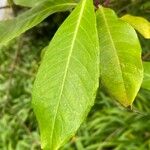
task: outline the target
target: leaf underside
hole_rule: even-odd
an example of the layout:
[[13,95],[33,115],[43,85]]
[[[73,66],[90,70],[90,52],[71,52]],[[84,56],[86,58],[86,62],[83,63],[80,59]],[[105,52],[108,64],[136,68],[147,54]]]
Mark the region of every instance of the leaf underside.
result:
[[118,19],[115,13],[111,9],[105,8],[104,8],[100,6],[100,7],[97,12],[97,16],[98,32],[99,36],[100,54],[100,70],[101,82],[105,89],[106,88],[107,92],[124,106],[127,107],[131,105],[137,94],[141,85],[143,77],[143,71],[141,59],[141,50],[139,42],[136,34],[134,30],[130,25],[123,21]]
[[96,27],[96,20],[92,0],[82,0],[58,30],[47,49],[42,60],[34,85],[33,92],[33,99],[32,101],[34,110],[39,124],[41,135],[42,148],[45,150],[56,150],[67,140],[72,136],[73,136],[87,115],[87,114],[94,103],[95,96],[99,81],[99,56],[98,39]]

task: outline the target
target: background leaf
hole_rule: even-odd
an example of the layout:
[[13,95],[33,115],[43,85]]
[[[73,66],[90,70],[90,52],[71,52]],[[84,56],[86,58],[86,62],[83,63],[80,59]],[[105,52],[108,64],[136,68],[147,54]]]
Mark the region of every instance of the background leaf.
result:
[[[37,3],[44,1],[42,0],[14,0],[14,3],[17,5],[19,5],[27,7],[32,7],[37,5]],[[48,0],[51,1],[53,0]]]
[[150,90],[150,62],[143,62],[144,70],[144,77],[142,85],[142,88],[149,90]]
[[14,19],[0,22],[0,46],[5,44],[12,39],[18,36],[24,32],[38,24],[42,21],[47,17],[52,14],[56,12],[64,11],[68,10],[72,7],[76,5],[76,3],[72,3],[54,2],[44,1],[35,7],[26,12]]
[[[42,0],[14,0],[14,3],[17,5],[19,5],[27,7],[33,7],[37,5],[42,2],[44,1]],[[64,3],[69,2],[73,2],[73,0],[62,0],[62,4],[64,1]],[[54,2],[60,2],[60,0],[47,0],[47,1],[52,2],[56,1]]]
[[87,115],[94,102],[98,85],[99,77],[99,60],[98,37],[97,35],[95,14],[92,0],[82,0],[77,7],[58,30],[51,42],[45,53],[40,67],[36,78],[33,90],[33,104],[34,110],[38,120],[41,133],[42,146],[44,150],[56,150],[67,140],[74,135],[76,131]]
[[139,33],[145,37],[145,38],[150,39],[150,22],[144,18],[142,17],[133,16],[128,14],[126,15],[125,15],[122,17],[120,18],[130,24],[132,27],[136,29]]
[[127,106],[131,105],[137,94],[141,85],[141,84],[143,77],[143,71],[141,59],[141,51],[140,44],[138,40],[137,36],[133,28],[129,25],[121,20],[118,19],[116,15],[111,9],[100,7],[97,12],[97,20],[99,37],[100,49],[100,61],[101,81],[103,86],[107,89],[108,93],[121,103],[123,105],[127,107]]

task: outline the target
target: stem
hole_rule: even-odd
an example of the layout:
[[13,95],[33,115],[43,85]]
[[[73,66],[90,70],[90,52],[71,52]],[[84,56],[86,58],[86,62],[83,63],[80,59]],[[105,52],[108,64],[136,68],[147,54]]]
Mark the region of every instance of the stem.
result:
[[104,5],[104,6],[108,6],[110,2],[110,0],[105,0]]
[[145,55],[141,58],[145,61],[150,59],[150,52],[149,52],[145,54]]
[[10,8],[12,8],[13,14],[15,18],[17,15],[17,9],[15,5],[14,4],[13,0],[8,0],[8,5],[9,3]]
[[100,4],[99,0],[94,0],[94,4],[96,7],[97,9],[99,4]]
[[11,7],[9,6],[4,6],[0,7],[0,9],[6,9]]

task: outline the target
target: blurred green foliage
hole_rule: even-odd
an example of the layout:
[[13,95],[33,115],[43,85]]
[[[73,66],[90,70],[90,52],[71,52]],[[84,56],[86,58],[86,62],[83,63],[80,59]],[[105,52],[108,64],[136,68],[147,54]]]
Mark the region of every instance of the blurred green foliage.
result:
[[[37,147],[37,143],[39,143],[38,139],[38,135],[35,129],[37,126],[35,122],[35,117],[33,117],[33,112],[31,108],[31,92],[33,80],[35,75],[35,71],[37,67],[37,63],[36,59],[41,45],[39,43],[38,47],[34,47],[31,42],[29,38],[20,37],[20,38],[12,42],[9,47],[1,49],[0,60],[1,64],[0,69],[1,74],[0,79],[0,150],[21,150],[34,149]],[[31,148],[31,144],[32,146],[34,148]]]
[[[8,46],[0,49],[0,150],[40,150],[40,142],[37,124],[31,105],[31,97],[32,85],[40,62],[42,49],[47,45],[49,40],[54,34],[57,29],[69,13],[59,13],[51,16],[42,23],[17,39],[13,40]],[[97,94],[96,104],[92,109],[87,119],[83,124],[77,134],[72,138],[70,142],[63,147],[62,150],[150,150],[150,92],[145,90],[140,91],[136,99],[132,110],[123,108],[108,96],[101,88]],[[111,0],[111,3],[107,6],[115,9],[119,16],[128,13],[134,15],[143,16],[150,20],[150,2],[146,0]],[[150,60],[150,40],[146,40],[139,35],[139,36],[143,50],[143,60]]]

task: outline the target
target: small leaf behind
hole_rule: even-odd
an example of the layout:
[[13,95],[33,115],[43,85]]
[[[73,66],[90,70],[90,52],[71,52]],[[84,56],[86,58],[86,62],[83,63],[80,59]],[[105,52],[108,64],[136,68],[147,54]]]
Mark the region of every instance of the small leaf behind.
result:
[[128,14],[126,15],[125,15],[122,17],[120,18],[128,23],[142,35],[147,39],[150,39],[150,22],[144,18],[142,17],[133,16]]
[[[33,7],[39,4],[40,3],[44,1],[42,0],[14,0],[14,3],[17,5],[28,7]],[[75,2],[72,0],[61,0],[62,3]],[[55,1],[57,4],[59,2],[60,4],[60,0],[47,0],[49,2],[54,2]]]
[[76,3],[72,3],[56,2],[43,1],[43,2],[38,4],[38,5],[27,11],[21,15],[17,17],[14,19],[0,22],[0,46],[5,44],[11,40],[16,37],[33,27],[38,24],[42,21],[47,17],[52,14],[56,12],[69,10],[71,7],[76,6]]
[[[33,7],[37,5],[37,3],[44,1],[42,0],[14,0],[14,3],[17,5],[28,7]],[[51,1],[53,0],[48,0]]]

